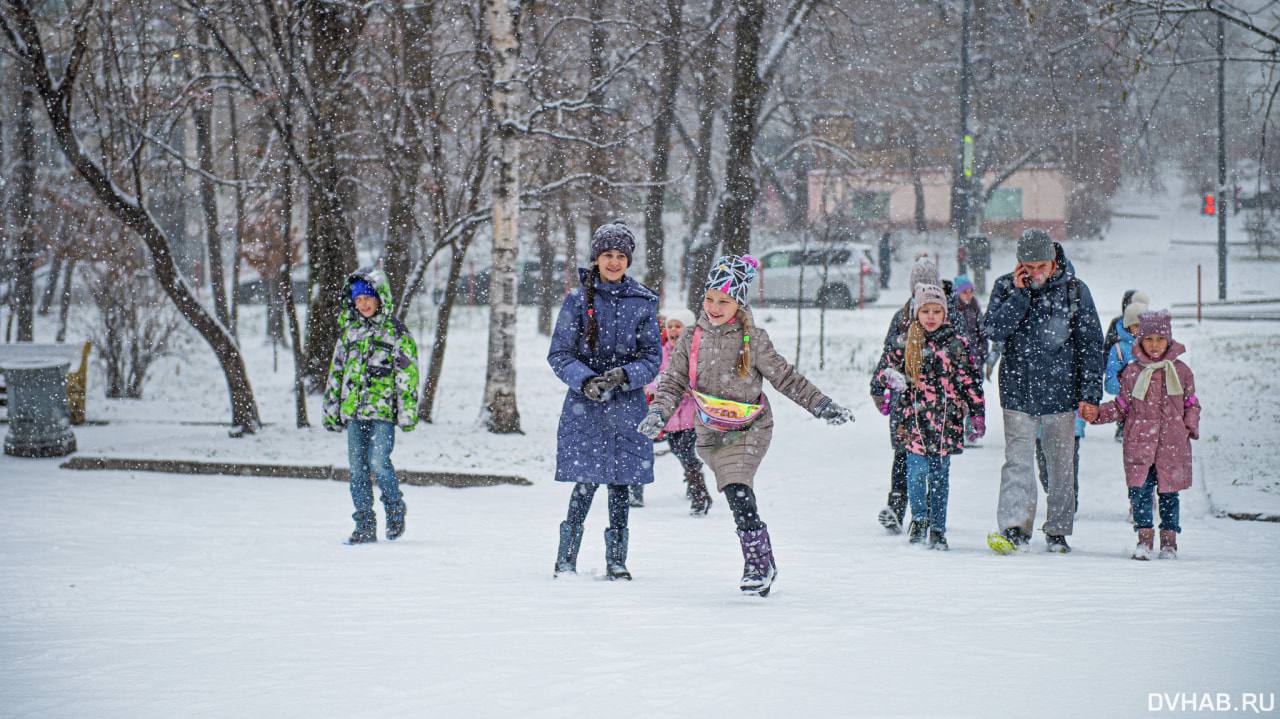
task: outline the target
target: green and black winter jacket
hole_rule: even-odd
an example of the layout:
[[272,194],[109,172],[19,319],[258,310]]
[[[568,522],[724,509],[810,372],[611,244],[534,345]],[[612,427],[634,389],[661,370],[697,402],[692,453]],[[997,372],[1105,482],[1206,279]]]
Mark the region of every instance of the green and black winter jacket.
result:
[[[341,335],[335,347],[327,379],[323,408],[325,426],[342,427],[351,420],[381,420],[395,423],[404,431],[411,431],[417,424],[418,373],[416,344],[404,324],[394,316],[393,301],[387,277],[380,269],[362,269],[350,274],[345,285],[339,323]],[[377,313],[368,319],[360,315],[350,297],[350,285],[357,280],[364,280],[374,287],[381,303]]]

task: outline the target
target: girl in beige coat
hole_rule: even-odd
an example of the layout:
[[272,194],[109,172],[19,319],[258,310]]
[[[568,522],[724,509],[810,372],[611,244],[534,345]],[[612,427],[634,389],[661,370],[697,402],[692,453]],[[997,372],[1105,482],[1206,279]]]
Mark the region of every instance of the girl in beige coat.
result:
[[656,437],[687,393],[693,396],[698,406],[697,453],[715,474],[717,485],[733,512],[745,561],[741,591],[766,597],[777,572],[767,527],[758,514],[753,487],[754,475],[769,446],[774,422],[767,397],[761,392],[765,378],[785,396],[831,424],[841,424],[853,418],[850,411],[834,403],[778,354],[765,331],[755,326],[747,306],[750,282],[754,279],[759,264],[753,256],[724,256],[714,263],[706,282],[703,310],[693,331],[686,330],[671,354],[669,365],[660,377],[649,413],[637,429],[648,437]]

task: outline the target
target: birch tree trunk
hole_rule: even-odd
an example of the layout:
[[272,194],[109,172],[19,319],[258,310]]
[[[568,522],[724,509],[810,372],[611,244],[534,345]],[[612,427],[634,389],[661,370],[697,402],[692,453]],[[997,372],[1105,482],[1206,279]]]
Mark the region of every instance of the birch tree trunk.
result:
[[494,124],[497,150],[493,157],[492,198],[492,267],[490,279],[490,319],[484,404],[486,427],[492,433],[521,433],[516,397],[515,347],[517,296],[515,265],[518,251],[520,142],[512,116],[518,101],[514,77],[519,55],[515,13],[517,6],[510,0],[486,0],[485,7],[489,32],[489,57],[493,81],[490,93],[490,122]]

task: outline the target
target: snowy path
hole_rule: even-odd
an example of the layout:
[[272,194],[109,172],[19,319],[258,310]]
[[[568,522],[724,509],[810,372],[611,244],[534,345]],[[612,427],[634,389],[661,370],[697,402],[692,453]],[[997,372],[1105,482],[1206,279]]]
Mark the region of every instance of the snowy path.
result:
[[[536,487],[457,490],[408,487],[409,533],[399,543],[344,547],[346,486],[329,482],[64,472],[45,462],[1,465],[6,499],[0,513],[0,655],[6,658],[0,693],[4,716],[677,716],[750,714],[766,716],[988,716],[994,711],[1043,717],[1132,716],[1147,712],[1147,692],[1277,691],[1274,669],[1280,638],[1280,526],[1206,518],[1201,494],[1188,493],[1181,560],[1143,564],[1125,560],[1133,536],[1125,521],[1123,488],[1117,477],[1118,447],[1101,431],[1086,439],[1081,512],[1072,554],[997,557],[981,545],[993,519],[999,449],[992,443],[957,460],[951,507],[951,553],[919,551],[875,526],[889,455],[879,419],[864,412],[856,429],[826,427],[784,407],[777,437],[786,450],[768,458],[760,485],[762,512],[774,535],[782,576],[768,600],[739,597],[735,585],[741,562],[726,507],[719,497],[708,518],[687,517],[674,458],[662,457],[648,507],[632,512],[631,584],[549,577],[567,487],[542,480]],[[603,511],[590,517],[580,568],[586,576],[602,572]]]

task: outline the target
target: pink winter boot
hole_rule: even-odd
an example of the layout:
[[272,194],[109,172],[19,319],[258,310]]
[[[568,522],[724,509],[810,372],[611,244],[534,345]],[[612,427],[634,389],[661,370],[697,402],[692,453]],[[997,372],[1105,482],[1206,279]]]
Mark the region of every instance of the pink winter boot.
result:
[[1177,533],[1172,530],[1166,530],[1162,529],[1160,532],[1160,546],[1159,559],[1177,559]]
[[1153,553],[1154,533],[1154,528],[1140,528],[1138,531],[1138,539],[1137,544],[1131,556],[1132,560],[1147,561],[1151,559]]

